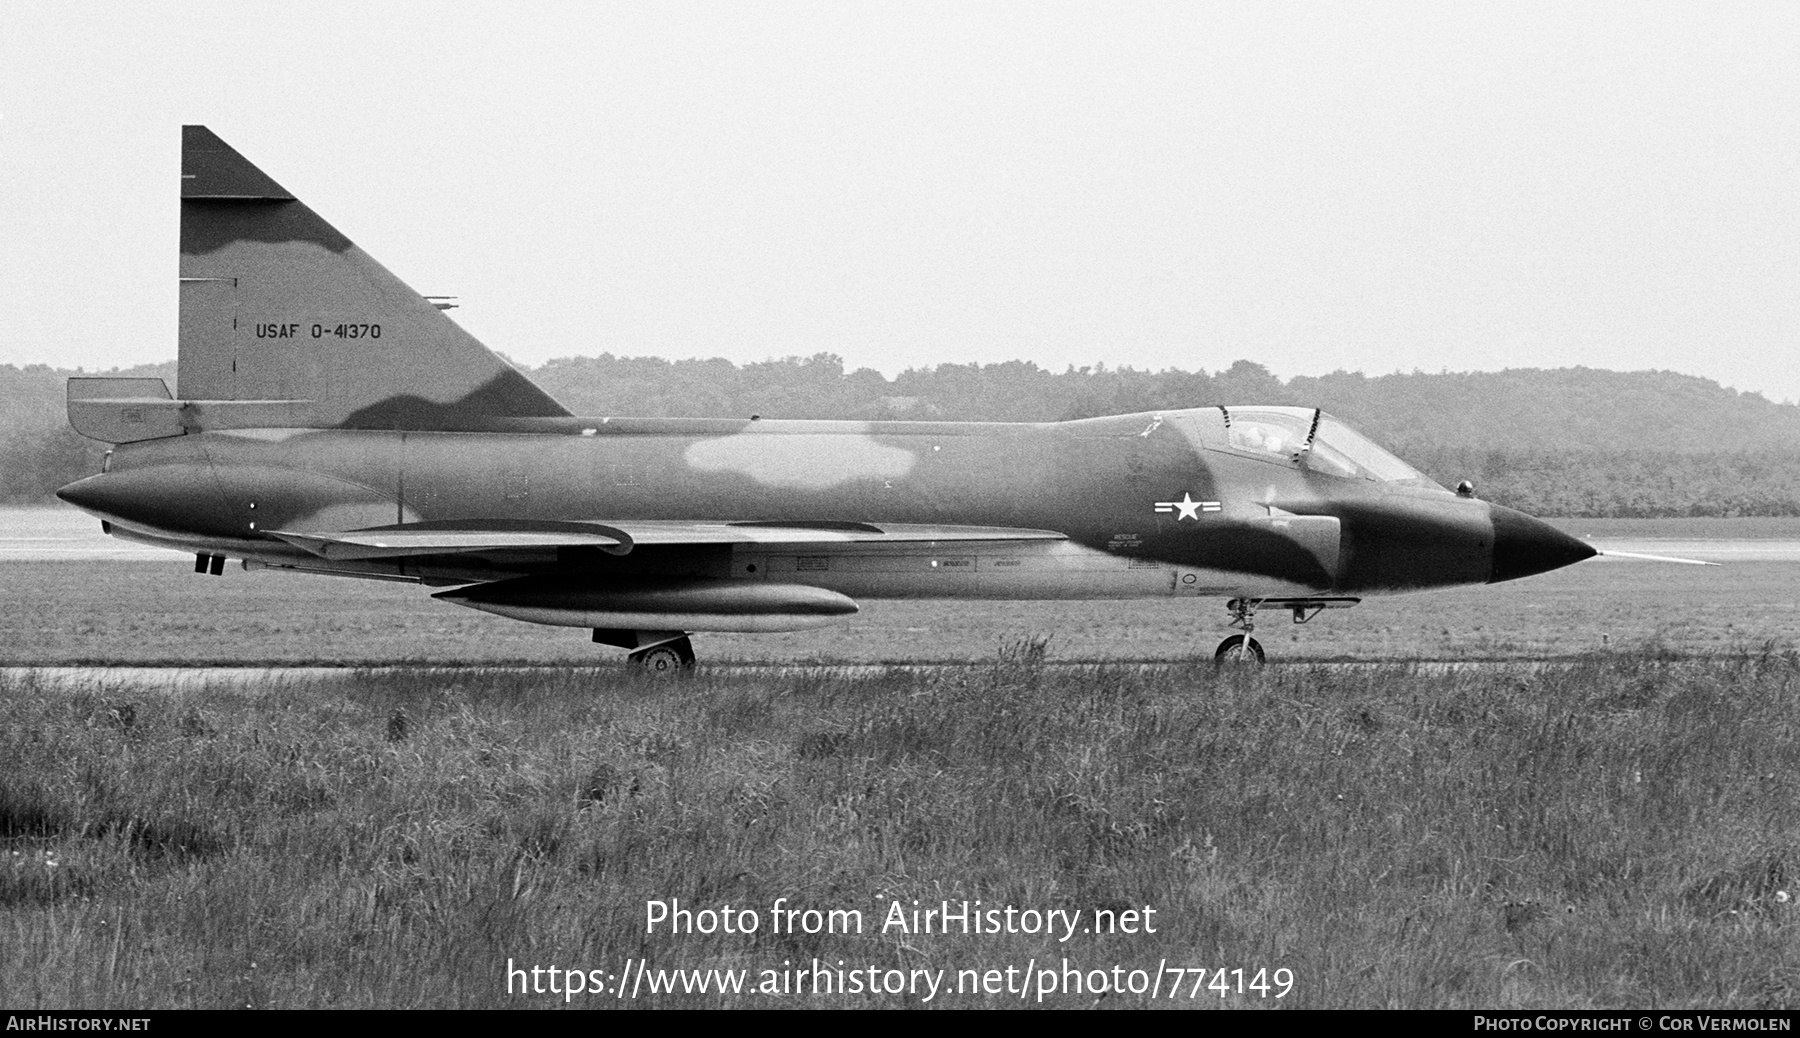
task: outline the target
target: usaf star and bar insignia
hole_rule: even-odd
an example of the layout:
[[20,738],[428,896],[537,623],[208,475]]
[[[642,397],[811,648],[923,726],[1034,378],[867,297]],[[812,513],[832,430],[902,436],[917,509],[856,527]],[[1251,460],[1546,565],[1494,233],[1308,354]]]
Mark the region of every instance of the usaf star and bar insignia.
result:
[[1189,493],[1185,492],[1181,501],[1154,502],[1155,512],[1161,514],[1177,513],[1178,521],[1185,519],[1198,519],[1201,512],[1221,512],[1221,503],[1217,501],[1194,501]]

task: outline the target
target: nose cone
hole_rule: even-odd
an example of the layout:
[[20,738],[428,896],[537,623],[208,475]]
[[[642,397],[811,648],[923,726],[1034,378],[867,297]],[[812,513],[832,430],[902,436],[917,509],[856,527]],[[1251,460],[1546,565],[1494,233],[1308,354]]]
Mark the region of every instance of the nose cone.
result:
[[1591,545],[1559,530],[1547,523],[1521,512],[1500,506],[1491,506],[1494,535],[1490,583],[1530,576],[1566,566],[1594,556],[1598,553]]

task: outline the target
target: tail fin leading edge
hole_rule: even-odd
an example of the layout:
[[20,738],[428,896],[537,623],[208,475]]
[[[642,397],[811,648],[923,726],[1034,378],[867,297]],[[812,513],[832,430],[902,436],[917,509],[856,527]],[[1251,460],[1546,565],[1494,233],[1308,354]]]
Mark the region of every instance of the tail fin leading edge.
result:
[[478,427],[491,418],[567,417],[568,411],[203,126],[183,127],[178,387],[184,400],[288,402],[270,413],[290,422],[299,401],[308,426],[328,428],[449,429]]

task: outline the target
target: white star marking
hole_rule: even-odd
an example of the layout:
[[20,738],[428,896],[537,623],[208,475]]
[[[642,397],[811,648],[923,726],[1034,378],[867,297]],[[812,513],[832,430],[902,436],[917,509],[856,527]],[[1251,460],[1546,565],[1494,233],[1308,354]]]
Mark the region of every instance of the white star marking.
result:
[[1154,502],[1155,511],[1162,514],[1177,513],[1177,521],[1184,519],[1198,519],[1198,513],[1203,510],[1210,512],[1220,511],[1220,502],[1192,500],[1190,493],[1184,492],[1183,500],[1179,501]]

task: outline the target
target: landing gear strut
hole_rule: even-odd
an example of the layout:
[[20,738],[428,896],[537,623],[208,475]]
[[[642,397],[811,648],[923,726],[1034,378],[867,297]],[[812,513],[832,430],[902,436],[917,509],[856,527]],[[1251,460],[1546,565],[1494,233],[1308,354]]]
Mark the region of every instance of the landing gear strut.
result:
[[1265,664],[1265,654],[1259,643],[1250,635],[1254,628],[1254,613],[1260,601],[1240,598],[1232,600],[1226,604],[1232,615],[1230,626],[1241,627],[1244,633],[1229,636],[1221,642],[1215,653],[1215,665],[1253,664],[1259,667]]
[[678,631],[643,631],[596,628],[593,633],[593,642],[634,650],[628,656],[629,661],[647,673],[660,675],[680,672],[692,669],[696,658],[688,634]]

